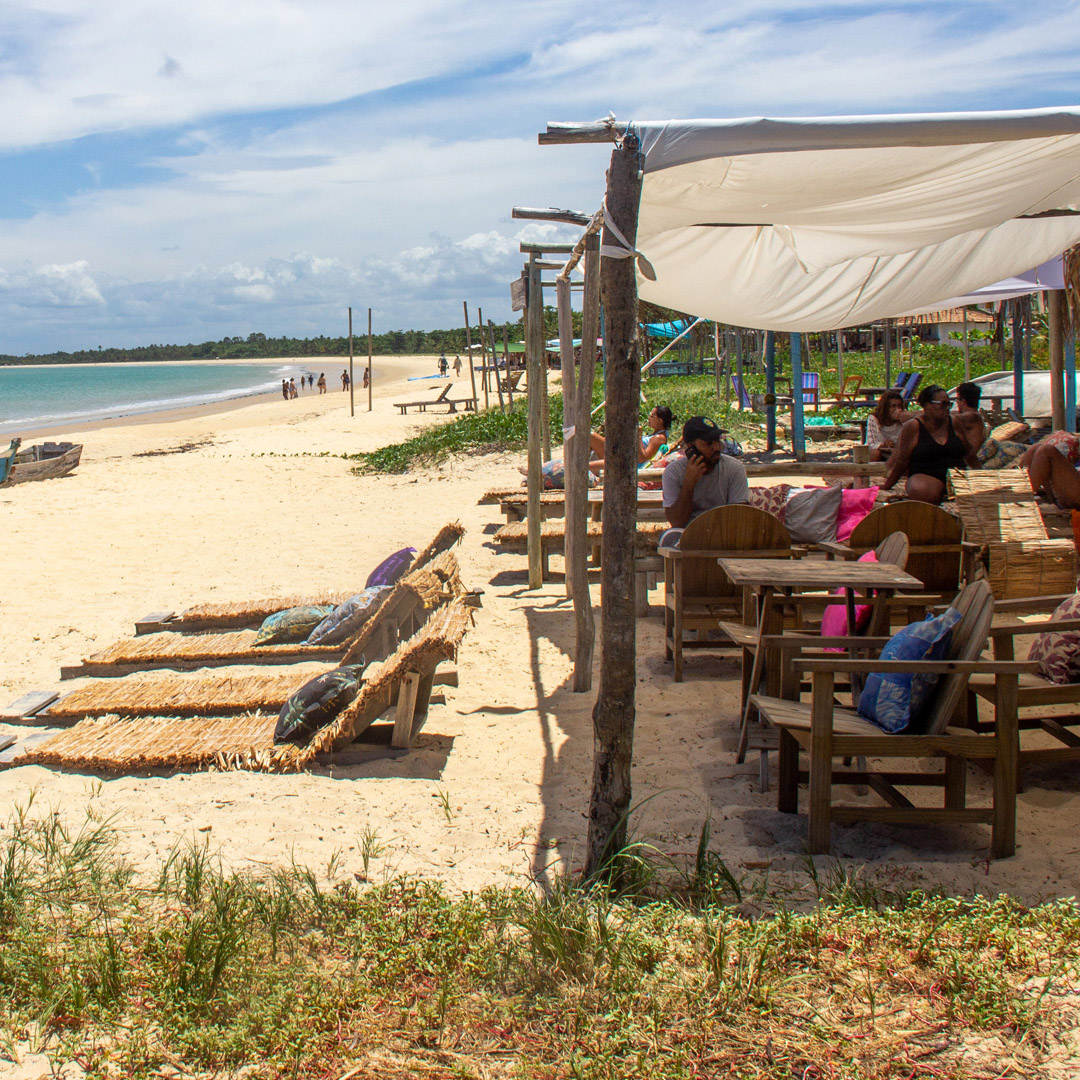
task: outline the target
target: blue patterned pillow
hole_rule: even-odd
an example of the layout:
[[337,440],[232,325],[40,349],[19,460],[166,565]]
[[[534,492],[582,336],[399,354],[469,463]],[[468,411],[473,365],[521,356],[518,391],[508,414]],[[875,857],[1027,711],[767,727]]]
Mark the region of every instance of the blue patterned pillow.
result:
[[[860,715],[889,733],[900,733],[918,720],[929,702],[938,681],[937,674],[917,675],[906,673],[871,673],[867,678],[859,700],[858,711]],[[880,660],[913,661],[923,660],[932,661],[944,659],[948,654],[953,627],[960,621],[961,613],[953,607],[944,613],[910,625],[899,630],[884,647],[880,655]]]

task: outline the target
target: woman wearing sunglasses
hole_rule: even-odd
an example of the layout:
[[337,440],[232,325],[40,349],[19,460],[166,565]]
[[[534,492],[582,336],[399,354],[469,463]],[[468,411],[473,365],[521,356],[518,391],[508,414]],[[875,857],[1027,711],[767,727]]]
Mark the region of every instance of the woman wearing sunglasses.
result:
[[977,447],[973,445],[966,429],[959,426],[950,410],[951,401],[948,393],[942,386],[930,385],[919,394],[917,400],[924,412],[903,423],[886,481],[882,486],[884,490],[891,489],[902,475],[907,475],[906,488],[908,498],[938,505],[945,500],[948,468],[978,468]]

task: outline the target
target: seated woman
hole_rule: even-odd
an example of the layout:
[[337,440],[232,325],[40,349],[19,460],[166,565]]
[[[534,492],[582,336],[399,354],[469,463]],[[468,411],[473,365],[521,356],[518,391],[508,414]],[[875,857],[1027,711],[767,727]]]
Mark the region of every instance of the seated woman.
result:
[[870,448],[869,459],[872,463],[889,460],[904,423],[909,418],[902,395],[897,389],[889,389],[882,394],[873,412],[868,419],[867,423],[865,445]]
[[1080,476],[1077,472],[1077,465],[1080,460],[1080,436],[1066,431],[1056,431],[1030,448],[1019,460],[1020,466],[1027,469],[1032,488],[1037,493],[1051,500],[1062,509],[1080,509]]
[[[665,452],[670,442],[669,430],[675,418],[669,407],[661,405],[654,408],[650,413],[647,419],[649,430],[647,434],[639,427],[640,444],[638,450],[638,463],[640,467],[646,464],[659,454]],[[590,433],[590,446],[595,458],[589,462],[589,468],[594,472],[599,472],[604,468],[605,438],[597,433]]]
[[961,467],[978,468],[977,448],[969,439],[966,432],[958,427],[951,412],[948,392],[942,386],[932,385],[920,392],[917,400],[923,410],[922,414],[905,422],[890,461],[890,469],[882,490],[890,490],[902,475],[907,475],[906,490],[908,498],[937,505],[945,499],[948,469]]

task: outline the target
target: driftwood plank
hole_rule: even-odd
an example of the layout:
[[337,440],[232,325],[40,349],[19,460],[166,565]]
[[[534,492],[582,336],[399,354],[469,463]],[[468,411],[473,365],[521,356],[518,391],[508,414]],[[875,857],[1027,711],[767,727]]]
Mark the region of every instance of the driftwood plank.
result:
[[0,720],[8,722],[31,718],[38,712],[56,700],[60,696],[58,691],[30,691],[9,705],[5,711],[0,714]]

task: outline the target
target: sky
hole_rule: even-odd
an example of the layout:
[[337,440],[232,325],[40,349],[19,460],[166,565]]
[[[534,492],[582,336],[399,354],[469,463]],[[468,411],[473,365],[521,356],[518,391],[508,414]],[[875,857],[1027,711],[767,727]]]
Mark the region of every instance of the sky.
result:
[[723,0],[719,3],[617,0],[591,8],[564,0],[491,1],[189,0],[183,4],[144,0],[0,3],[0,354],[203,341],[258,332],[301,337],[345,334],[348,305],[364,330],[370,306],[375,330],[460,326],[463,300],[498,323],[510,318],[509,283],[522,269],[521,240],[576,239],[577,229],[512,220],[512,206],[559,206],[591,213],[601,204],[608,145],[537,146],[547,121],[692,117],[793,116],[1080,106],[1080,0],[1054,0],[1031,6],[995,0]]

